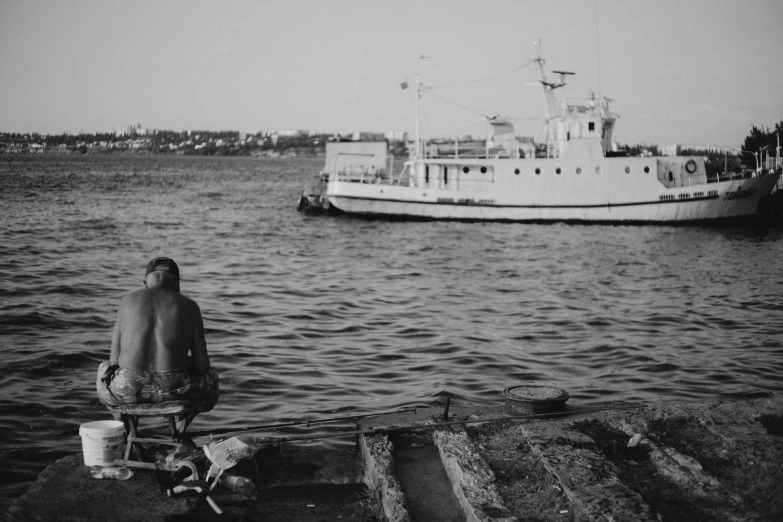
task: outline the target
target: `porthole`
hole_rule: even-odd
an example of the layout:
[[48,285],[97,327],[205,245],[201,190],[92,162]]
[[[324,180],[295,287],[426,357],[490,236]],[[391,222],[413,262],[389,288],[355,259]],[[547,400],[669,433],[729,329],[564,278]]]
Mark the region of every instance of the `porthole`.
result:
[[649,166],[645,166],[644,168],[644,172],[649,174],[650,170]]
[[582,169],[578,167],[576,169],[576,174],[580,174],[582,173]]
[[595,173],[597,174],[601,174],[601,167],[599,166],[598,165],[595,169]]
[[628,174],[630,173],[630,167],[626,167],[625,169],[625,173]]
[[557,175],[561,174],[561,168],[558,167],[556,170],[556,174],[559,174]]
[[518,168],[516,169],[515,169],[514,173],[517,175],[521,174],[520,173],[520,169]]
[[541,171],[540,168],[536,168],[535,171],[536,174],[539,175],[540,175]]
[[470,168],[466,166],[462,168],[463,172],[467,174],[468,172],[469,174]]
[[483,166],[480,169],[480,171],[482,174],[487,172],[487,168]]

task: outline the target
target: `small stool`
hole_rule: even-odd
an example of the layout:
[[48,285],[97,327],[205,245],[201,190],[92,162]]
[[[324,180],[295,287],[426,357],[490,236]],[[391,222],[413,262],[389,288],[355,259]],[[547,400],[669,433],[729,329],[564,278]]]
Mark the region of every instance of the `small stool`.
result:
[[[196,415],[201,412],[205,403],[201,400],[195,401],[172,401],[107,407],[116,420],[120,420],[124,423],[127,433],[127,441],[125,455],[125,461],[129,460],[131,449],[134,442],[155,442],[173,444],[174,440],[183,434]],[[138,436],[138,423],[140,417],[154,417],[162,416],[167,418],[171,436],[170,441],[142,438]]]

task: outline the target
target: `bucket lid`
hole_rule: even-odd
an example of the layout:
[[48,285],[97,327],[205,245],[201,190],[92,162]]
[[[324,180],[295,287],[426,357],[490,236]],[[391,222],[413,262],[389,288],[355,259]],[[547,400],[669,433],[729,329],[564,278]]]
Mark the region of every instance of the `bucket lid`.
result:
[[567,401],[571,396],[563,390],[553,387],[537,385],[520,385],[504,389],[502,393],[505,398],[513,401],[536,402],[544,402]]
[[81,425],[79,431],[80,435],[87,433],[100,432],[119,432],[124,431],[124,426],[123,422],[114,420],[103,420],[99,421],[93,421]]

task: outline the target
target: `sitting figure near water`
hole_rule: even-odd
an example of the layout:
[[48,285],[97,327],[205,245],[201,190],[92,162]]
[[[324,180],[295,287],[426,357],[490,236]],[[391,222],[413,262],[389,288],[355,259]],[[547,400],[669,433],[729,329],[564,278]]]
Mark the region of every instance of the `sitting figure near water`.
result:
[[218,375],[210,366],[205,340],[203,321],[199,307],[194,301],[180,294],[179,268],[173,260],[163,257],[154,259],[147,264],[143,288],[127,295],[121,299],[112,338],[110,360],[99,365],[96,384],[99,400],[118,417],[121,409],[150,406],[170,401],[192,402],[197,407],[189,416],[186,425],[199,413],[211,410],[217,402],[219,396]]

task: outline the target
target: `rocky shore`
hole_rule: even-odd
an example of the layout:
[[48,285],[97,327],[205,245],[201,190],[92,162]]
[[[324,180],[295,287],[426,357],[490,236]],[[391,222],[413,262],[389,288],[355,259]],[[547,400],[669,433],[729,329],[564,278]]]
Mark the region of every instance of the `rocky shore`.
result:
[[219,517],[197,495],[169,498],[149,472],[140,471],[129,481],[94,480],[78,455],[67,457],[49,466],[30,489],[11,506],[6,520],[120,520],[274,520],[289,521],[346,520],[590,521],[783,520],[783,402],[779,398],[714,402],[634,404],[569,404],[564,413],[524,419],[504,419],[503,408],[452,407],[445,421],[443,408],[367,418],[359,424],[355,450],[326,451],[292,442],[274,444],[256,456],[254,476],[258,491],[252,498],[216,488],[211,496],[225,513]]

